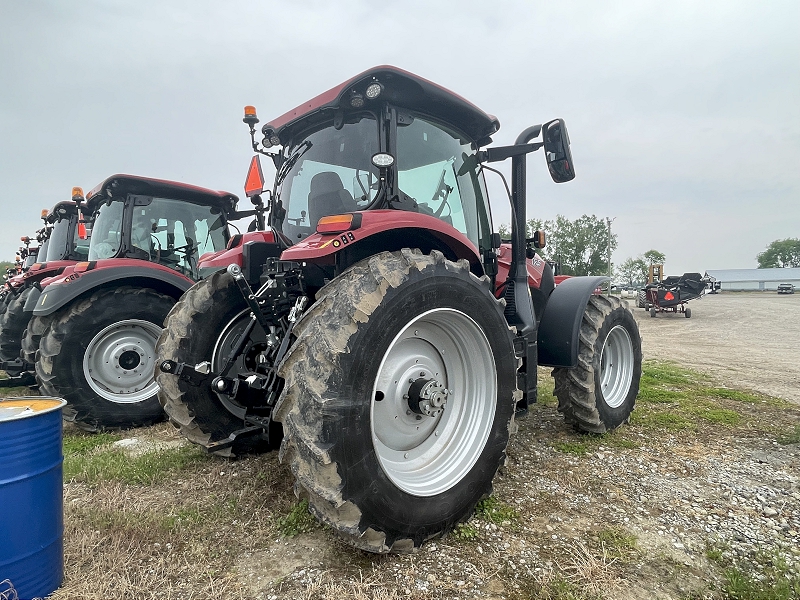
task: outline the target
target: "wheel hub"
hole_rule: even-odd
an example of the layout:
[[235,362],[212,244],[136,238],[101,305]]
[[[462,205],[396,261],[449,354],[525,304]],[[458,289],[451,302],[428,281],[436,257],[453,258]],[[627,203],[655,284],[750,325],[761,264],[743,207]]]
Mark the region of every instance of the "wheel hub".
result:
[[409,407],[411,411],[417,414],[432,417],[438,417],[442,412],[445,406],[449,392],[444,385],[435,379],[430,379],[424,378],[424,371],[419,379],[413,380],[409,380],[411,384],[407,395]]
[[371,424],[374,448],[383,471],[399,489],[416,496],[433,496],[456,485],[478,459],[492,426],[497,392],[497,379],[494,357],[487,338],[473,319],[458,310],[447,308],[438,308],[426,312],[413,319],[398,333],[385,352],[374,383],[371,410]]

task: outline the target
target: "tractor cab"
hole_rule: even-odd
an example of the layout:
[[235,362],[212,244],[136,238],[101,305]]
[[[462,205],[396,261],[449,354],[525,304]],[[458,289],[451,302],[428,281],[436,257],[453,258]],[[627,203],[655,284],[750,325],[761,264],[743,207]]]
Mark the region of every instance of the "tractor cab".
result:
[[[438,220],[472,251],[471,263],[479,263],[477,256],[486,255],[491,248],[491,221],[486,188],[478,157],[480,147],[491,142],[491,136],[499,127],[498,120],[459,96],[431,82],[394,67],[378,67],[353,78],[266,124],[262,129],[264,136],[260,149],[254,139],[255,110],[249,106],[244,121],[250,125],[254,149],[272,157],[277,170],[269,224],[296,244],[319,232],[320,219],[346,213],[380,210],[401,211]],[[422,245],[443,250],[449,244],[437,243],[430,231],[439,227],[422,218],[413,229],[428,240]],[[385,221],[408,220],[399,216],[383,215]],[[282,148],[275,154],[268,149],[279,144]]]
[[107,179],[87,194],[87,207],[93,214],[93,228],[87,256],[89,261],[117,258],[130,258],[153,262],[166,266],[194,280],[199,279],[198,259],[203,253],[219,251],[225,247],[229,238],[227,224],[229,215],[235,212],[237,197],[225,192],[216,192],[185,184],[128,175],[116,175]]
[[89,249],[89,241],[78,201],[72,200],[57,203],[51,211],[46,215],[45,220],[50,229],[47,253],[39,256],[40,262],[67,261],[87,261]]

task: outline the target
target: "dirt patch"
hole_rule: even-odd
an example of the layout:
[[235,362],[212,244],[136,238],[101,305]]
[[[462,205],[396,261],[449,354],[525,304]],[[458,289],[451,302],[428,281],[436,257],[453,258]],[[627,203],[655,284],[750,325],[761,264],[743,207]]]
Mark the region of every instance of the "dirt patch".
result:
[[665,359],[712,375],[719,384],[729,387],[749,389],[800,404],[800,294],[781,295],[771,292],[723,293],[704,296],[687,304],[691,309],[691,318],[687,319],[681,314],[661,313],[651,319],[649,312],[635,307],[635,301],[628,301],[640,327],[645,358]]

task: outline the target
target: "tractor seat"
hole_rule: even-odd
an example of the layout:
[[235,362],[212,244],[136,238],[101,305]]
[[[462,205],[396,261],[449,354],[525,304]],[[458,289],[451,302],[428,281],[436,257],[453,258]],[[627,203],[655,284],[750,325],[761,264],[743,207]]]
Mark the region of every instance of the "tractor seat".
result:
[[343,213],[356,210],[356,204],[351,194],[344,187],[338,174],[334,172],[322,172],[313,176],[310,183],[310,191],[308,197],[309,218],[311,227],[315,227],[321,217]]

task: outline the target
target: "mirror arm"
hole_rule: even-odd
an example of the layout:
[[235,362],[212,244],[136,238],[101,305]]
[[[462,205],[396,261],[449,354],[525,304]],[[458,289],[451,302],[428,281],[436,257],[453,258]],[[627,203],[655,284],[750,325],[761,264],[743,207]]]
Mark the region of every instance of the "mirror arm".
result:
[[533,152],[544,146],[543,142],[531,143],[516,144],[511,146],[507,146],[488,148],[486,150],[478,152],[478,162],[497,162],[505,160],[510,157],[522,155]]

